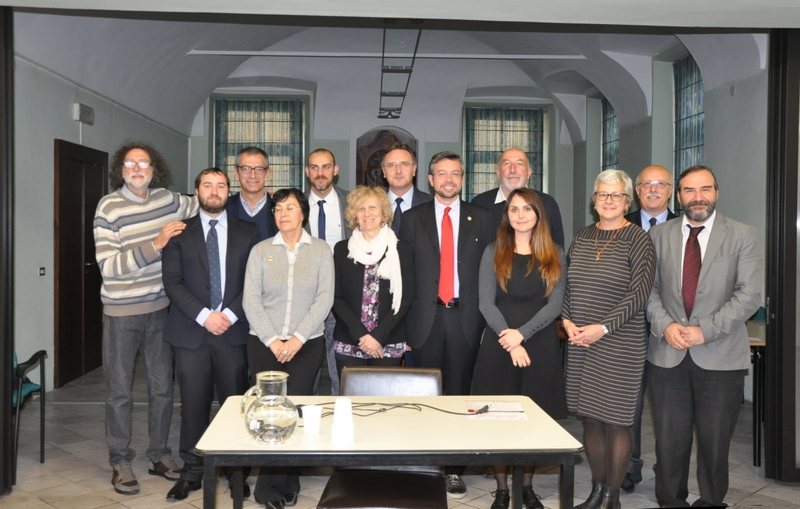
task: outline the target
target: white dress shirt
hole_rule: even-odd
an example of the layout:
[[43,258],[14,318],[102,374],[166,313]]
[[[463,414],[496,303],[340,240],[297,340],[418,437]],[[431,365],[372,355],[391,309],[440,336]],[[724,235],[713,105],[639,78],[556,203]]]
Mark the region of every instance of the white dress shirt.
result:
[[454,298],[458,298],[460,285],[459,283],[458,264],[458,255],[460,215],[460,199],[457,198],[451,205],[444,205],[438,201],[438,197],[434,197],[434,202],[436,222],[441,252],[441,245],[442,229],[441,225],[446,206],[451,208],[449,215],[451,219],[453,231],[454,253]]
[[[227,217],[227,212],[223,211],[217,218],[209,217],[201,208],[198,213],[203,228],[204,238],[206,240],[210,229],[209,221],[214,218],[219,222],[214,226],[217,233],[219,252],[221,293],[222,299],[224,302],[224,296],[226,277],[226,263],[228,224]],[[232,326],[238,319],[237,315],[228,308],[222,309],[222,302],[217,309],[212,310],[208,308],[201,310],[197,316],[195,321],[202,327],[212,311],[222,311],[229,319]]]
[[308,197],[310,209],[309,214],[309,227],[312,236],[319,238],[318,229],[319,207],[318,202],[325,199],[324,208],[326,224],[325,240],[333,250],[336,243],[343,239],[342,234],[342,224],[343,219],[340,208],[339,196],[335,189],[331,188],[331,192],[324,198],[320,198],[312,191]]
[[[705,255],[711,231],[715,220],[716,212],[715,210],[706,221],[706,222],[698,226],[704,226],[704,229],[699,233],[697,237],[701,253],[701,260],[703,260]],[[681,229],[682,233],[681,260],[681,275],[683,272],[683,262],[685,254],[686,243],[689,237],[690,227],[697,227],[690,223],[685,215],[682,218],[682,225]]]

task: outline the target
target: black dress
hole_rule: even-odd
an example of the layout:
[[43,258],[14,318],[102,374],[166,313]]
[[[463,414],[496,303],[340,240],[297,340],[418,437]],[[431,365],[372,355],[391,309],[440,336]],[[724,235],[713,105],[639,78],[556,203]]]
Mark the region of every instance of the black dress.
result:
[[[531,359],[531,365],[524,368],[514,367],[510,354],[499,344],[498,332],[487,326],[478,353],[474,376],[473,395],[524,395],[529,397],[553,418],[564,418],[567,414],[564,377],[555,320],[553,320],[522,343]],[[538,262],[531,273],[526,275],[531,255],[520,255],[515,253],[511,275],[506,286],[508,291],[503,291],[495,279],[496,291],[495,304],[503,316],[509,328],[518,329],[530,321],[549,300],[544,295],[546,288],[540,272]],[[487,254],[494,255],[494,250],[487,250]],[[488,284],[483,279],[480,284]]]

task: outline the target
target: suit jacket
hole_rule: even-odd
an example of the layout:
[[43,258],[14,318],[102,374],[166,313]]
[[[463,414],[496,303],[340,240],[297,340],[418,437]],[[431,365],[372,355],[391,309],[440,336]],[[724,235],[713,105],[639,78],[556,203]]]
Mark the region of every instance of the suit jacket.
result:
[[[625,215],[625,219],[634,224],[644,228],[644,226],[642,223],[642,219],[641,214],[639,209],[635,210],[637,211],[632,211]],[[667,221],[673,219],[677,217],[671,210],[667,209]]]
[[710,235],[699,278],[696,298],[691,317],[686,316],[681,292],[682,278],[682,220],[678,218],[658,225],[650,229],[658,260],[654,284],[647,306],[647,317],[651,325],[651,334],[648,338],[648,361],[660,367],[670,368],[679,365],[687,351],[673,349],[663,337],[664,330],[672,323],[701,327],[705,343],[690,348],[692,359],[699,367],[709,370],[728,370],[747,369],[750,364],[749,340],[745,322],[761,305],[761,292],[764,281],[764,264],[756,230],[752,227],[727,218],[717,213]]
[[[345,212],[347,205],[347,197],[350,192],[343,189],[334,184],[332,189],[338,194],[340,212],[342,221],[342,239],[349,239],[352,234],[352,230],[347,226],[347,222],[345,216]],[[311,235],[310,222],[306,224],[305,229]],[[308,197],[312,193],[310,186],[304,193]]]
[[261,241],[273,237],[279,232],[275,222],[274,216],[271,211],[272,203],[272,199],[267,192],[266,197],[266,201],[262,209],[254,216],[250,216],[245,210],[241,202],[240,193],[236,193],[228,198],[226,209],[229,217],[234,217],[257,225],[261,236]]
[[414,187],[411,207],[415,207],[422,204],[429,202],[433,200],[433,196]]
[[[565,243],[564,234],[560,210],[556,201],[553,197],[540,191],[535,191],[542,202],[547,219],[553,241],[564,249]],[[491,212],[491,222],[495,235],[499,228],[502,220],[503,212],[506,202],[495,203],[496,196],[499,188],[495,188],[478,195],[474,197],[471,203],[487,209]]]
[[[431,331],[436,312],[440,261],[440,246],[433,200],[410,209],[403,214],[400,237],[412,245],[414,256],[414,297],[406,321],[408,344],[415,349],[423,345]],[[463,331],[467,341],[473,348],[477,349],[485,322],[478,306],[478,276],[481,258],[485,247],[496,239],[497,230],[492,228],[490,213],[485,209],[462,200],[457,244],[458,255],[459,297]]]
[[336,244],[333,255],[335,271],[335,290],[332,310],[336,318],[336,326],[334,332],[334,339],[344,343],[358,345],[360,338],[369,333],[382,345],[406,342],[405,318],[414,296],[414,271],[412,247],[407,241],[399,240],[397,244],[402,280],[402,296],[399,310],[396,315],[392,308],[393,296],[390,292],[390,280],[381,279],[379,286],[378,324],[370,333],[362,323],[361,316],[365,266],[349,258],[348,240],[343,240]]
[[[164,338],[169,343],[175,346],[193,349],[199,346],[205,334],[211,334],[194,320],[203,308],[210,308],[210,281],[206,243],[199,215],[186,220],[186,228],[181,234],[171,239],[162,252],[162,271],[165,290],[171,302]],[[243,345],[247,343],[250,328],[242,306],[242,298],[246,265],[251,248],[261,239],[255,224],[239,220],[229,216],[225,274],[226,276],[222,309],[228,308],[239,318],[222,336],[230,345]]]

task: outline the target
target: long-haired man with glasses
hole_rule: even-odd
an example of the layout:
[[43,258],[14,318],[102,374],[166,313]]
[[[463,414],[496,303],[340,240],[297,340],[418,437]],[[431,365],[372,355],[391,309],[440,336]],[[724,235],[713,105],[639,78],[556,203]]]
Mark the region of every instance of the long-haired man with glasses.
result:
[[227,213],[232,217],[254,223],[258,226],[261,241],[273,237],[278,233],[274,217],[271,212],[272,203],[270,194],[266,191],[265,184],[270,175],[269,156],[265,151],[257,147],[251,146],[242,149],[237,153],[235,171],[235,176],[241,186],[240,192],[230,196],[227,206]]
[[167,179],[169,170],[165,160],[151,145],[138,142],[124,145],[113,155],[110,173],[112,184],[119,188],[99,201],[93,224],[97,262],[103,278],[101,297],[104,307],[102,349],[106,390],[105,421],[110,463],[113,469],[111,484],[120,494],[137,494],[140,487],[132,468],[135,452],[130,446],[132,430],[132,388],[134,361],[138,350],[144,361],[148,379],[148,426],[150,441],[147,453],[150,462],[148,473],[174,480],[179,479],[180,471],[167,444],[173,405],[173,375],[171,346],[162,339],[169,303],[162,282],[161,252],[171,238],[181,233],[186,225],[181,221],[196,214],[199,205],[194,198],[181,195],[160,187]]

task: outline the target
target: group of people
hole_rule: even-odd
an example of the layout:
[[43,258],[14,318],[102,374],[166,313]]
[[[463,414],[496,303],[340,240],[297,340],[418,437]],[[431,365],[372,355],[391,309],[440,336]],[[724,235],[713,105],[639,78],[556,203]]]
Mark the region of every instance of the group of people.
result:
[[[574,411],[583,419],[585,448],[592,474],[592,493],[580,509],[619,507],[619,490],[632,491],[642,476],[637,438],[645,383],[649,378],[657,440],[656,490],[661,506],[685,506],[693,426],[697,426],[701,502],[719,505],[727,490],[727,452],[738,413],[748,348],[744,322],[759,306],[763,266],[755,230],[715,213],[717,183],[709,167],[689,167],[677,181],[684,217],[668,222],[672,180],[668,170],[653,165],[640,173],[636,188],[642,210],[627,214],[633,199],[633,182],[623,171],[605,170],[596,179],[592,199],[599,221],[577,232],[566,255],[559,206],[550,195],[527,188],[532,171],[525,152],[511,148],[502,154],[496,170],[501,185],[466,202],[460,199],[464,173],[460,155],[443,151],[431,157],[427,175],[433,196],[416,189],[417,158],[409,145],[395,144],[384,155],[381,167],[389,189],[360,186],[349,193],[333,183],[339,169],[330,150],[316,149],[307,157],[308,190],[280,189],[272,195],[264,188],[270,173],[268,155],[256,146],[239,152],[234,172],[242,191],[229,196],[229,176],[215,167],[201,171],[195,181],[196,200],[158,187],[169,171],[163,158],[150,145],[135,143],[120,148],[112,159],[112,179],[119,189],[100,200],[94,226],[98,262],[103,275],[104,330],[103,349],[107,395],[106,428],[114,489],[127,495],[140,491],[131,466],[131,381],[135,354],[140,350],[148,375],[150,473],[176,481],[166,498],[181,501],[201,487],[202,461],[192,450],[207,427],[215,388],[219,400],[245,392],[254,373],[267,370],[286,371],[289,395],[311,395],[319,390],[320,369],[326,357],[334,395],[344,366],[410,365],[441,369],[445,394],[526,394],[555,419]],[[254,492],[256,501],[272,509],[296,505],[300,485],[297,471],[261,469]],[[181,395],[180,469],[166,443],[172,409],[173,357]],[[465,497],[464,467],[445,468],[446,490],[451,498]],[[509,507],[507,466],[494,465],[497,488],[492,509]],[[524,467],[523,500],[528,509],[543,507],[532,487],[534,465]],[[556,320],[561,317],[569,341],[567,371],[563,374]]]

